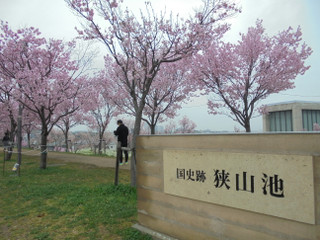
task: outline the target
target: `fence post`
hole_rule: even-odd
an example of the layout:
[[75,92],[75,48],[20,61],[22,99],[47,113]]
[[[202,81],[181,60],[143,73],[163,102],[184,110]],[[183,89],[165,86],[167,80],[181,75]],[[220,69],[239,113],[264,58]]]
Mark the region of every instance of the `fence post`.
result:
[[4,146],[4,152],[3,165],[3,177],[5,173],[5,168],[6,154],[6,149]]
[[119,181],[119,162],[121,151],[121,143],[119,142],[117,143],[116,152],[116,159],[115,174],[115,178],[114,185],[117,186]]
[[135,148],[132,148],[131,157],[131,162],[130,166],[131,170],[131,185],[132,187],[136,187],[136,153]]
[[4,160],[7,161],[8,160],[8,156],[9,152],[8,153],[9,148],[6,146],[4,146]]

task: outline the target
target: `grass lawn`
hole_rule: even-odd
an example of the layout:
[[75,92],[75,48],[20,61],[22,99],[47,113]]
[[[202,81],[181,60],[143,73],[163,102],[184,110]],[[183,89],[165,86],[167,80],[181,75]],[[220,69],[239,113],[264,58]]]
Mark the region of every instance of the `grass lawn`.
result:
[[114,186],[114,169],[106,168],[100,168],[90,165],[66,163],[56,160],[50,161],[46,170],[39,170],[39,156],[35,157],[22,156],[21,177],[15,176],[11,169],[16,161],[15,154],[11,161],[6,161],[5,176],[2,172],[3,162],[3,154],[0,154],[1,169],[0,176],[0,240],[21,239],[25,240],[32,239],[44,240],[55,239],[75,240],[88,239],[97,239],[152,240],[150,236],[141,233],[131,227],[136,221],[137,214],[136,203],[136,190],[129,185],[130,173],[126,170],[120,170],[119,177],[120,186]]

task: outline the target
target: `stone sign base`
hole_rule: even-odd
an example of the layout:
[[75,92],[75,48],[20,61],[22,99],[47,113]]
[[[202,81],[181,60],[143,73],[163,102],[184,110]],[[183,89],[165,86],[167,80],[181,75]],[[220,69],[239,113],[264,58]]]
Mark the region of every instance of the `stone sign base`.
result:
[[232,239],[236,240],[261,239],[280,240],[291,239],[320,240],[320,133],[288,133],[286,134],[232,134],[210,135],[150,136],[139,136],[137,143],[137,163],[138,223],[136,227],[140,230],[148,232],[159,239],[204,240],[210,239],[215,240]]

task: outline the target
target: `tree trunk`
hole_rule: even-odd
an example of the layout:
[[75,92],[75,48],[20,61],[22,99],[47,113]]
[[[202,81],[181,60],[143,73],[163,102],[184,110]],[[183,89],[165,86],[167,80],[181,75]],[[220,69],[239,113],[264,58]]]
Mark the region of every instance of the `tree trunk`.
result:
[[139,111],[137,111],[135,121],[133,133],[132,138],[132,144],[131,148],[133,149],[132,152],[131,162],[130,166],[131,178],[131,185],[132,187],[136,187],[136,156],[135,158],[136,144],[137,137],[140,133],[140,130],[142,118],[142,113],[143,107],[140,107]]
[[41,147],[40,164],[40,169],[46,169],[47,163],[47,138],[48,134],[47,129],[44,125],[42,128],[41,137]]
[[63,131],[65,139],[66,150],[64,151],[69,152],[69,146],[68,137],[69,133],[68,135],[69,131],[70,127],[69,128],[69,123],[66,123],[66,126],[65,131]]
[[22,143],[22,117],[23,107],[20,103],[19,105],[18,120],[17,141],[17,145],[18,157],[17,163],[19,164],[18,167],[17,172],[18,170],[18,176],[20,176],[21,159]]
[[31,146],[31,135],[29,131],[27,134],[28,147],[30,150]]
[[65,145],[66,147],[65,152],[69,152],[69,146],[68,137],[68,133],[66,130],[64,133],[65,141]]
[[9,115],[11,123],[11,127],[9,136],[10,140],[10,146],[8,146],[7,150],[8,150],[6,158],[6,160],[11,160],[13,150],[14,146],[16,132],[17,124],[15,121],[11,111],[9,111]]
[[155,129],[156,125],[150,125],[150,127],[151,135],[155,135]]
[[246,132],[251,132],[250,120],[245,120],[245,127],[244,125]]
[[14,128],[14,130],[12,130],[13,125],[11,125],[10,140],[10,144],[7,149],[8,150],[7,159],[5,160],[11,160],[12,155],[15,141],[15,137],[16,129],[17,125],[15,123]]
[[101,133],[99,133],[99,139],[98,150],[98,154],[101,155],[102,153],[102,144],[103,134]]

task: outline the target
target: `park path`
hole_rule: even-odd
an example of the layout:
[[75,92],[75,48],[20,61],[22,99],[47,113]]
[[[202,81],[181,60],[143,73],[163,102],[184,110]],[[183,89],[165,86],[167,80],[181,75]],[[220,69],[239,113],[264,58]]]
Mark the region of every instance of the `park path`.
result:
[[[50,160],[57,159],[57,160],[61,160],[67,163],[67,162],[78,163],[87,164],[91,164],[100,167],[106,167],[115,168],[115,158],[106,157],[94,156],[90,156],[75,154],[70,153],[54,152],[48,152],[47,158],[48,162],[48,166],[50,166]],[[126,165],[124,165],[119,168],[123,169],[130,169],[130,164]]]

